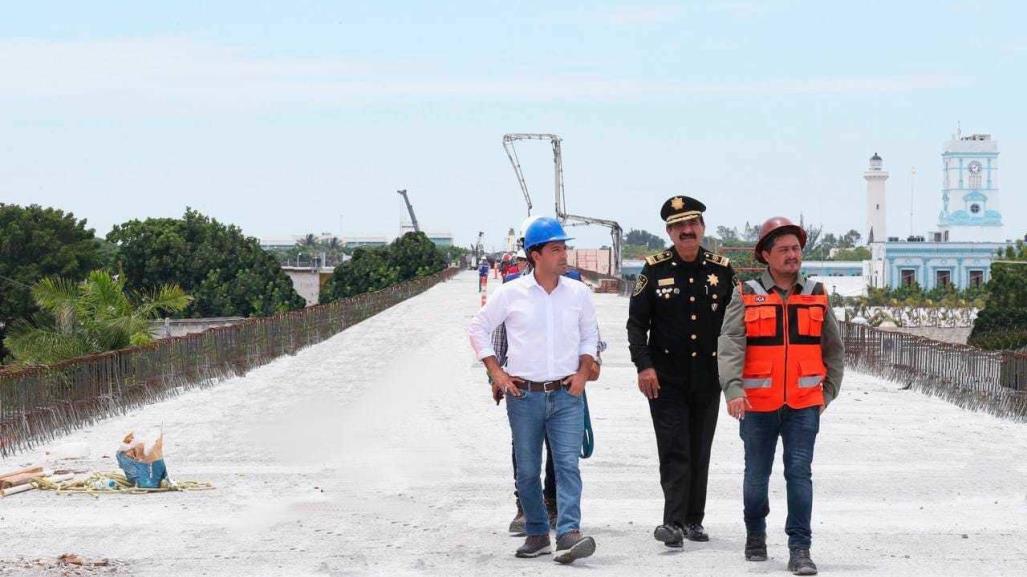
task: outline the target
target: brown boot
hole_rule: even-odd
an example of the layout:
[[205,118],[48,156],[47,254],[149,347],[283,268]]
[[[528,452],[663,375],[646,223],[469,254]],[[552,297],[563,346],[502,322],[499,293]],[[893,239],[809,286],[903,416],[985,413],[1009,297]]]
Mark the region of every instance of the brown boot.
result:
[[516,557],[523,558],[531,558],[552,553],[550,538],[548,534],[542,535],[528,535],[525,542],[516,552]]
[[516,515],[510,523],[508,530],[513,536],[520,536],[525,534],[525,524],[526,523],[523,510],[518,499],[516,503],[517,508]]
[[580,531],[571,531],[561,536],[557,539],[557,548],[554,561],[564,564],[569,564],[578,559],[590,556],[595,552],[596,544],[592,537],[582,536]]

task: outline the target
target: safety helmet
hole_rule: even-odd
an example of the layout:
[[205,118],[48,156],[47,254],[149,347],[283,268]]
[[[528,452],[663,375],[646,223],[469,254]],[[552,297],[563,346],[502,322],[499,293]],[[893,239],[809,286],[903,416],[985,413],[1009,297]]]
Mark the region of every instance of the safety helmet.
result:
[[805,248],[807,240],[807,234],[800,226],[795,224],[786,217],[772,217],[764,222],[760,229],[759,239],[754,249],[754,257],[759,263],[768,264],[761,255],[767,240],[776,233],[782,233],[795,234],[798,238],[801,248]]
[[518,240],[523,246],[523,243],[527,229],[531,224],[542,217],[541,215],[530,215],[522,221],[519,231],[519,235]]
[[525,231],[524,241],[523,245],[526,252],[539,245],[549,242],[571,240],[572,237],[567,236],[560,222],[553,218],[549,217],[540,217],[531,223]]
[[521,260],[527,260],[527,257],[524,249],[522,248],[517,251],[516,255],[516,259]]

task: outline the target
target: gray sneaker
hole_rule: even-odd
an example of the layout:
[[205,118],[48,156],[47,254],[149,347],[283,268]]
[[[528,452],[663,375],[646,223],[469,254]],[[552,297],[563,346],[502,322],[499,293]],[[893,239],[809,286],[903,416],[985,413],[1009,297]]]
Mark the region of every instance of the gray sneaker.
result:
[[528,535],[525,542],[516,552],[516,557],[523,558],[531,558],[552,553],[550,538],[548,534],[542,535]]
[[596,544],[592,537],[582,536],[579,531],[571,531],[561,536],[557,539],[557,549],[554,557],[554,561],[564,564],[569,564],[576,560],[590,556],[595,552]]
[[791,549],[788,565],[788,570],[795,575],[807,576],[812,575],[816,575],[818,571],[816,566],[810,557],[810,553],[809,549]]

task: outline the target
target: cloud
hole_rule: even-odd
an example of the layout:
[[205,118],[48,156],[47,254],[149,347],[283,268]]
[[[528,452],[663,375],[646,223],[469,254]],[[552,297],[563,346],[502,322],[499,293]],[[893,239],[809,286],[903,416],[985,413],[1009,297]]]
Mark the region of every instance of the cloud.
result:
[[664,5],[649,5],[647,6],[619,6],[601,10],[600,14],[601,18],[612,24],[623,26],[651,26],[674,20],[685,13],[684,6]]
[[[866,76],[834,76],[730,80],[708,79],[688,80],[619,78],[603,74],[554,74],[531,76],[518,73],[490,76],[458,75],[446,72],[447,63],[380,62],[340,58],[259,57],[234,48],[169,38],[90,42],[0,41],[0,102],[60,101],[62,106],[80,103],[93,106],[150,108],[165,104],[233,108],[282,104],[336,105],[381,100],[419,100],[533,102],[634,102],[697,96],[747,97],[821,95],[827,94],[855,96],[943,89],[970,83],[970,77],[942,73]],[[707,47],[730,50],[728,45]]]
[[774,9],[770,1],[756,2],[727,0],[692,4],[647,4],[628,6],[618,6],[599,8],[594,14],[598,19],[614,25],[629,27],[648,27],[678,20],[683,16],[704,14],[725,15],[735,19],[750,19],[767,13]]

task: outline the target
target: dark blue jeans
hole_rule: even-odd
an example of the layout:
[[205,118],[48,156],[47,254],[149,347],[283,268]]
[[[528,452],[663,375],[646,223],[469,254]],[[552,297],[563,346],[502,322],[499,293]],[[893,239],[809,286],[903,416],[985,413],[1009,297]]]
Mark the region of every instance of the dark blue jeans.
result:
[[785,406],[778,410],[770,412],[747,412],[740,424],[740,434],[745,448],[745,467],[743,487],[744,516],[747,532],[751,534],[766,534],[766,518],[770,511],[768,489],[778,438],[782,438],[788,512],[785,525],[789,548],[811,548],[812,483],[811,470],[815,441],[819,428],[820,406],[796,410]]

